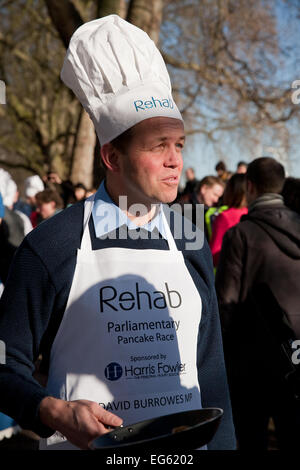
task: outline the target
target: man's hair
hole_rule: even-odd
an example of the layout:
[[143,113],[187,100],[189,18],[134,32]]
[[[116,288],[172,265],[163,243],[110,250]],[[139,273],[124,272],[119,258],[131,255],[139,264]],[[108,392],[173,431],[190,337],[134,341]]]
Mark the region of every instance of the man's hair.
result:
[[241,166],[246,166],[247,168],[248,165],[249,164],[244,161],[239,161],[237,164],[237,168]]
[[272,157],[263,157],[253,160],[248,166],[246,176],[249,181],[253,184],[257,191],[259,196],[265,193],[280,193],[282,190],[285,178],[285,171],[283,166]]
[[130,141],[132,137],[133,133],[133,128],[131,127],[111,141],[111,144],[118,150],[123,153],[126,152],[126,148]]
[[[132,128],[129,128],[110,142],[113,147],[123,154],[126,153],[126,150],[129,143],[132,137],[133,133]],[[101,157],[100,160],[100,165],[102,169],[106,172],[107,168],[102,159]]]
[[287,177],[285,181],[281,195],[283,196],[285,205],[291,209],[292,210],[300,214],[300,178]]
[[222,161],[220,161],[216,164],[215,169],[217,171],[221,170],[222,171],[226,171],[227,169],[225,163]]
[[223,195],[223,204],[229,207],[239,208],[242,202],[246,195],[246,178],[245,174],[239,174],[235,173],[228,181]]
[[64,206],[63,201],[58,192],[50,189],[44,189],[46,190],[40,192],[36,194],[36,200],[37,202],[43,204],[41,203],[55,202],[57,208],[63,208]]
[[74,185],[74,189],[84,189],[86,192],[87,190],[86,186],[82,183],[78,183]]
[[206,176],[202,179],[201,179],[197,185],[196,190],[196,192],[199,192],[202,186],[207,185],[205,186],[211,187],[215,185],[216,184],[220,185],[224,187],[225,186],[223,181],[218,177],[217,176],[209,175],[210,176]]

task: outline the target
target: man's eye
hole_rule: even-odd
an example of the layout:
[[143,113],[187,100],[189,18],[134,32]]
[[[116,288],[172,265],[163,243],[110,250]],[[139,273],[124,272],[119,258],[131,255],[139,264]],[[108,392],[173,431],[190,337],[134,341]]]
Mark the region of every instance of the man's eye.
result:
[[158,145],[154,147],[154,150],[161,150],[165,148],[165,144],[163,143],[162,143],[158,144]]

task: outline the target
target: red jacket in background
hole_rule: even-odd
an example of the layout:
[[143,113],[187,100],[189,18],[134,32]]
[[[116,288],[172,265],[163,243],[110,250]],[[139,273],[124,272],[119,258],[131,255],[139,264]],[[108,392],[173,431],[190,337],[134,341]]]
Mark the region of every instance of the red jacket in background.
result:
[[239,223],[241,216],[248,213],[247,207],[242,208],[230,208],[224,211],[217,216],[213,224],[212,231],[212,237],[209,243],[212,252],[213,258],[213,263],[216,268],[219,260],[219,256],[221,251],[223,237],[227,230],[235,225]]

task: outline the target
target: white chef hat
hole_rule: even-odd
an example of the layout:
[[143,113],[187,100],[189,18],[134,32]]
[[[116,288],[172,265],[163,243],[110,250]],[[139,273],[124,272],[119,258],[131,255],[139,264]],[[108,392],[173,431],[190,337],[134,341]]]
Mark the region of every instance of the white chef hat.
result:
[[62,80],[75,94],[92,119],[101,145],[109,142],[139,122],[149,118],[160,116],[183,119],[172,97],[170,78],[161,54],[153,42],[145,32],[115,15],[110,15],[84,24],[76,30],[71,39],[61,73]]
[[17,186],[15,182],[9,173],[1,168],[0,171],[0,191],[2,195],[3,203],[6,206],[10,208],[14,204],[16,196],[17,190]]
[[29,197],[34,197],[37,193],[44,190],[44,184],[41,178],[37,175],[32,175],[34,176],[27,177],[25,180],[25,196],[31,198]]

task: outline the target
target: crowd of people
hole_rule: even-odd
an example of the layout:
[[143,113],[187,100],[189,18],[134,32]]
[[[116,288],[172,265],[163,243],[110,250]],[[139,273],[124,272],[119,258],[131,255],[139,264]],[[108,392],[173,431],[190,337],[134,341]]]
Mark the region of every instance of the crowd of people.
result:
[[3,288],[14,253],[21,243],[24,238],[29,232],[43,221],[48,219],[70,205],[86,198],[93,193],[96,189],[87,189],[83,183],[72,184],[69,180],[63,181],[56,172],[49,171],[41,178],[38,174],[27,177],[24,182],[24,194],[21,198],[17,185],[9,172],[0,167],[0,193],[1,215],[0,235],[1,239],[0,250],[1,263],[0,272],[0,280]]
[[204,203],[205,232],[212,254],[216,278],[216,289],[219,306],[224,348],[236,433],[240,449],[268,449],[270,417],[274,423],[279,449],[295,449],[299,440],[300,408],[299,403],[300,373],[297,367],[298,361],[291,360],[294,351],[291,346],[294,340],[300,338],[300,320],[298,287],[300,279],[300,178],[286,177],[283,166],[273,158],[263,157],[255,160],[248,165],[244,162],[239,162],[235,173],[228,172],[224,162],[219,162],[215,167],[217,175],[207,176],[196,182],[194,170],[190,168],[186,171],[187,186],[178,197],[179,202]]
[[[5,345],[5,361],[0,364],[0,411],[40,437],[40,449],[90,449],[95,439],[109,432],[111,428],[172,414],[191,412],[204,408],[222,408],[223,414],[216,433],[205,442],[208,450],[267,450],[269,419],[273,419],[279,448],[295,450],[299,441],[300,413],[300,375],[294,349],[295,340],[300,338],[299,286],[300,278],[300,240],[299,179],[285,177],[284,167],[272,157],[260,157],[248,163],[240,161],[235,172],[228,171],[224,162],[216,164],[216,173],[197,181],[193,169],[188,169],[186,189],[177,194],[183,163],[182,152],[185,140],[183,118],[172,97],[170,79],[161,54],[147,34],[115,14],[83,24],[72,37],[61,72],[61,79],[76,95],[91,117],[99,139],[101,160],[105,168],[105,178],[93,196],[81,183],[75,186],[49,171],[43,180],[36,174],[25,180],[25,200],[20,202],[16,185],[7,171],[0,171],[1,214],[1,280],[4,286],[0,301],[0,346]],[[169,207],[175,202],[191,205],[196,239],[200,232],[203,246],[196,249],[183,229],[188,221]],[[204,225],[196,216],[198,203],[204,205]]]

